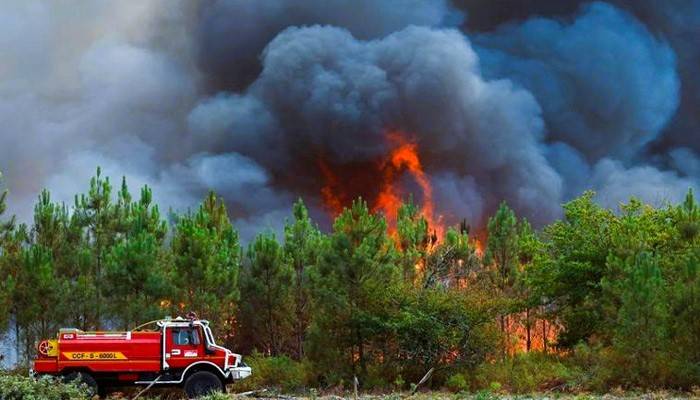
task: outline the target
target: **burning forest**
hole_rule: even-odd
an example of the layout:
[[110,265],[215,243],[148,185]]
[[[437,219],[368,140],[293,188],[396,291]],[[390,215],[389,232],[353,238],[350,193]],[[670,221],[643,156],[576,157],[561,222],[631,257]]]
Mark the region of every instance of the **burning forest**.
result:
[[694,193],[700,189],[700,50],[700,8],[698,1],[464,0],[230,0],[54,3],[10,0],[0,3],[0,117],[0,327],[7,339],[0,351],[8,365],[24,365],[35,355],[35,342],[67,324],[83,329],[128,329],[140,320],[193,310],[219,327],[221,341],[252,358],[253,368],[272,374],[252,381],[291,388],[341,387],[358,379],[364,389],[409,388],[430,370],[436,374],[424,385],[458,391],[482,390],[496,383],[511,393],[556,389],[604,391],[614,387],[693,388],[699,383],[700,217]]

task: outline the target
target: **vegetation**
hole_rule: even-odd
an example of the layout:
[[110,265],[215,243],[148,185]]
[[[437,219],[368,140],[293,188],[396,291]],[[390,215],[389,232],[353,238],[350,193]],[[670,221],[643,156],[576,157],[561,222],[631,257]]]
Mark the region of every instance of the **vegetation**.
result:
[[85,387],[81,387],[77,386],[72,383],[66,383],[58,382],[54,379],[49,377],[44,377],[40,379],[34,379],[27,376],[7,375],[0,375],[0,399],[5,400],[31,400],[35,399],[50,400],[88,400],[89,398]]
[[[536,231],[503,202],[487,223],[487,239],[470,236],[467,225],[450,228],[439,238],[412,200],[402,206],[393,227],[360,198],[339,214],[328,234],[320,231],[300,199],[294,204],[280,241],[273,233],[262,233],[243,249],[222,199],[211,192],[195,210],[165,219],[153,202],[150,188],[144,187],[134,200],[124,179],[115,193],[111,183],[98,169],[85,194],[79,194],[72,205],[54,202],[47,190],[38,197],[31,224],[18,224],[4,213],[6,192],[0,195],[0,328],[12,330],[18,339],[17,352],[24,361],[31,359],[38,339],[53,336],[60,326],[129,328],[148,319],[194,311],[213,322],[222,342],[246,354],[256,373],[242,388],[274,386],[284,391],[311,388],[351,387],[356,376],[363,390],[408,390],[430,370],[434,372],[425,386],[458,392],[486,390],[525,393],[541,390],[608,390],[612,388],[666,388],[692,390],[700,381],[700,218],[700,209],[692,191],[681,204],[654,208],[632,199],[615,211],[599,207],[591,191],[565,204],[563,218]],[[26,384],[39,391],[52,385],[17,380],[0,386],[4,391]]]

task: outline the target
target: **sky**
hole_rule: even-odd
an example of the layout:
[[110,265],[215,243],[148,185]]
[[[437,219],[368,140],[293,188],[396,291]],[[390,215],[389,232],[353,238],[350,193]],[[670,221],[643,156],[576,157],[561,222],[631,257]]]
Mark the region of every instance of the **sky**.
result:
[[[162,208],[182,211],[196,206],[210,188],[223,197],[244,241],[264,229],[279,231],[295,199],[302,197],[323,226],[330,220],[321,194],[325,181],[320,162],[334,172],[350,196],[376,197],[376,165],[392,148],[386,132],[399,131],[415,143],[432,188],[436,211],[449,224],[464,219],[480,226],[503,199],[539,227],[561,216],[561,204],[589,189],[597,191],[596,202],[613,209],[633,195],[655,206],[680,201],[688,190],[700,188],[700,0],[619,0],[604,2],[557,0],[281,0],[17,1],[0,1],[0,166],[11,212],[28,222],[38,193],[47,187],[55,200],[71,203],[75,193],[84,192],[98,165],[116,184],[125,176],[133,192],[148,183]],[[417,190],[409,175],[399,181],[404,196]]]

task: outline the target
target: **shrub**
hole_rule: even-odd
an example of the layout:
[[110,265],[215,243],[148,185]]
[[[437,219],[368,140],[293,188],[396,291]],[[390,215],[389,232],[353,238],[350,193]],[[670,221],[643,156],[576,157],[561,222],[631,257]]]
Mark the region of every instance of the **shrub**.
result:
[[475,390],[490,388],[495,384],[510,392],[517,393],[530,393],[538,391],[559,389],[558,390],[568,389],[577,385],[580,380],[581,371],[577,368],[573,367],[557,356],[545,355],[538,353],[528,353],[517,355],[507,360],[481,364],[476,370],[470,387]]
[[307,361],[295,361],[286,356],[272,357],[266,357],[259,354],[254,354],[245,358],[245,361],[253,370],[251,377],[243,380],[236,384],[236,391],[254,390],[264,388],[276,388],[284,392],[295,391],[306,387],[311,386],[313,378],[311,367]]
[[28,376],[12,375],[0,375],[0,400],[32,400],[36,399],[49,400],[78,400],[83,399],[87,400],[88,396],[85,390],[74,385],[58,382],[54,379],[49,377],[44,377],[37,379]]
[[455,392],[459,392],[464,391],[468,389],[468,384],[467,380],[463,374],[459,373],[452,375],[446,380],[445,385],[450,391]]

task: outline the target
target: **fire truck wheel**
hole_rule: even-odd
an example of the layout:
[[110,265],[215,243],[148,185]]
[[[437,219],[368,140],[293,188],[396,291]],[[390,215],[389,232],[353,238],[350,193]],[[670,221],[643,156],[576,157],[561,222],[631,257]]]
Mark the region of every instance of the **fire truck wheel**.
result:
[[76,382],[85,385],[87,389],[89,397],[92,397],[98,394],[98,386],[97,382],[90,374],[83,372],[72,372],[65,376],[64,379],[65,382]]
[[212,373],[207,371],[200,371],[194,373],[187,378],[184,385],[184,389],[189,399],[194,399],[206,395],[218,392],[224,392],[224,386],[219,377]]

